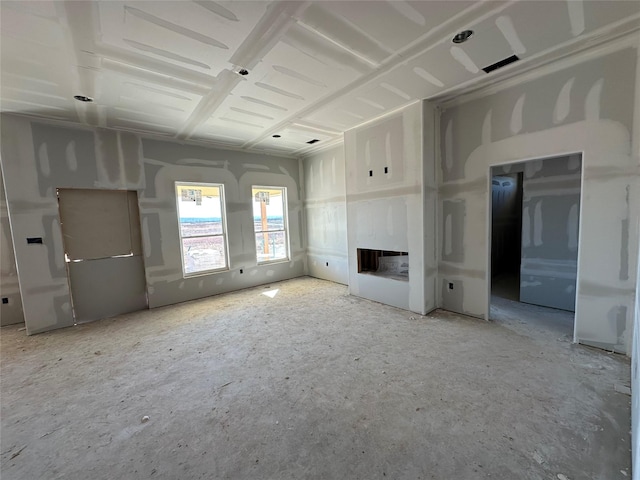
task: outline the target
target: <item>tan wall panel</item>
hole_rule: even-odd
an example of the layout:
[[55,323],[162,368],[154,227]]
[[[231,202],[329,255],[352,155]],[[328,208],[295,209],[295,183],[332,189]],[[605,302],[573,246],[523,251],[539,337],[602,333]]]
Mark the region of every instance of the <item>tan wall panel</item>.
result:
[[71,189],[59,189],[59,204],[65,250],[71,259],[93,259],[130,254],[132,250],[130,227],[130,209],[127,191]]

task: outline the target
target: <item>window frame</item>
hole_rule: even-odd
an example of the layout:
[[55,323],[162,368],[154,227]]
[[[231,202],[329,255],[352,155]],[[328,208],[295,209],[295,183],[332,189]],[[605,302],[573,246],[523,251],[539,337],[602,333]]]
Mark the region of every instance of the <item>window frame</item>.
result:
[[[183,278],[187,278],[224,272],[230,270],[230,261],[228,239],[226,217],[226,203],[224,187],[224,183],[195,182],[179,181],[175,181],[174,184],[176,207],[179,241],[180,245],[181,261]],[[180,219],[180,195],[178,189],[180,187],[215,187],[219,188],[220,195],[222,234],[216,234],[198,235],[183,237]],[[183,240],[193,238],[218,237],[222,235],[225,252],[224,259],[225,263],[224,267],[217,268],[188,273],[185,269],[184,245]]]
[[[252,221],[255,222],[253,214],[253,203],[255,203],[255,197],[254,190],[258,190],[262,189],[267,190],[279,190],[282,192],[283,214],[283,230],[276,230],[256,231],[254,223],[253,235],[254,233],[255,250],[257,265],[264,265],[277,263],[288,262],[291,260],[291,254],[289,230],[288,199],[287,187],[281,186],[253,185],[251,186],[252,216]],[[258,257],[258,246],[256,240],[256,235],[262,233],[279,232],[283,231],[285,235],[285,247],[286,253],[285,257],[274,259],[260,261]]]

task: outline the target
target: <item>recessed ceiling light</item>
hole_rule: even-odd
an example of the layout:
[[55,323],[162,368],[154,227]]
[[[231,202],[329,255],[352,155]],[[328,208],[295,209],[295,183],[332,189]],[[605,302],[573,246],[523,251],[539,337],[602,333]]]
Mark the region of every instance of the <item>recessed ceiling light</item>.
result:
[[74,98],[75,99],[82,102],[93,102],[93,98],[87,96],[79,95],[75,95]]
[[453,37],[452,42],[458,44],[466,42],[473,34],[474,32],[471,30],[465,30],[460,32]]
[[320,141],[319,139],[312,139],[312,140],[305,142],[308,144],[314,144]]
[[243,68],[240,68],[237,73],[242,76],[245,76],[249,74],[249,71]]
[[271,136],[274,138],[281,138],[281,135],[276,134]]

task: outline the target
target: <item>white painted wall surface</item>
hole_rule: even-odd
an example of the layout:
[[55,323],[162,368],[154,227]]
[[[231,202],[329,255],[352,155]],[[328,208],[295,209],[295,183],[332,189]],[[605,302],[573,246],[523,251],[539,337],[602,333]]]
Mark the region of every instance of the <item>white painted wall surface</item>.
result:
[[305,192],[304,206],[307,232],[307,253],[308,271],[311,276],[344,284],[349,284],[348,263],[346,208],[344,144],[332,148],[310,156],[303,159]]
[[[638,46],[636,42],[596,58],[585,58],[584,62],[476,99],[449,106],[441,115],[441,181],[439,185],[442,233],[439,250],[439,280],[443,288],[439,303],[443,308],[484,318],[488,311],[488,220],[490,167],[525,160],[583,152],[583,172],[575,336],[577,341],[621,352],[630,352],[634,300],[636,259],[637,229],[629,227],[638,223],[638,162],[631,153],[631,138],[640,128],[634,122],[634,102],[638,101],[636,82]],[[457,295],[449,295],[444,288],[450,281],[460,290]]]
[[[150,308],[166,305],[303,275],[306,249],[303,233],[303,212],[300,194],[300,173],[298,160],[216,149],[142,137],[131,133],[100,129],[86,129],[62,127],[5,115],[2,119],[2,169],[6,180],[8,208],[11,219],[27,332],[31,334],[71,325],[73,321],[55,188],[93,188],[138,190],[146,281]],[[174,185],[175,181],[218,183],[225,184],[230,270],[219,273],[183,278]],[[291,260],[279,263],[256,265],[251,186],[255,184],[287,187]],[[43,245],[27,245],[25,237],[43,237]]]

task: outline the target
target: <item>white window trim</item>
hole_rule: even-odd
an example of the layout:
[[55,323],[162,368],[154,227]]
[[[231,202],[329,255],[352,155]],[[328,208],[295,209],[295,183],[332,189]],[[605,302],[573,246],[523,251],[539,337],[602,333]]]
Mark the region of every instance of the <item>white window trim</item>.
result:
[[[229,251],[226,218],[226,206],[224,184],[220,183],[196,182],[175,181],[174,184],[178,230],[179,238],[182,270],[183,278],[189,278],[223,272],[230,270]],[[221,215],[222,219],[222,234],[202,235],[198,235],[187,237],[183,237],[180,222],[180,205],[179,207],[180,198],[178,191],[178,186],[193,186],[216,187],[220,188]],[[213,237],[222,235],[225,249],[225,262],[226,266],[221,268],[205,270],[189,273],[185,272],[184,251],[183,238],[196,238]]]
[[[253,191],[255,189],[276,190],[277,189],[282,191],[283,211],[283,218],[284,230],[271,230],[267,233],[285,231],[285,238],[286,256],[282,258],[260,261],[258,258],[257,244],[254,245],[254,249],[256,256],[257,265],[264,265],[289,262],[291,258],[290,244],[288,214],[288,196],[287,187],[282,186],[252,185],[251,190],[252,210],[252,220],[253,218],[253,204],[254,200]],[[264,232],[261,231],[257,233],[254,228],[254,243],[255,241],[256,234]]]

